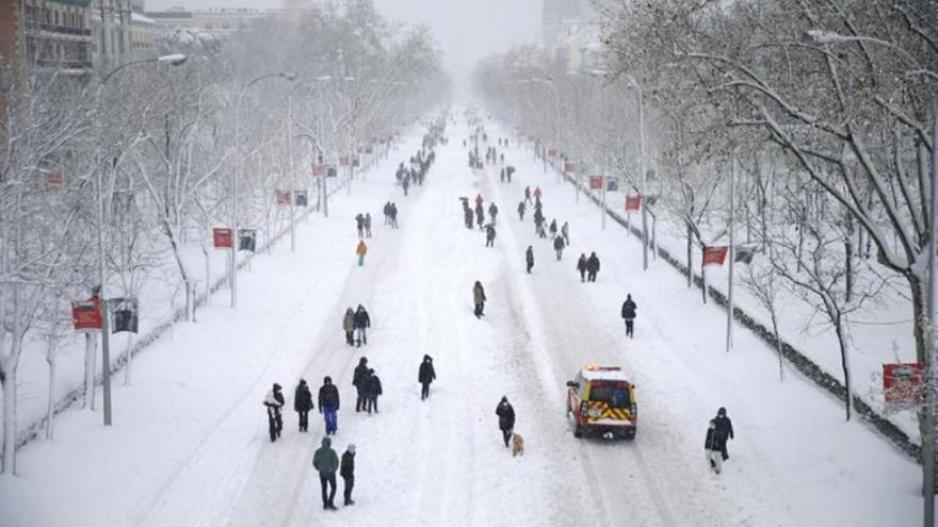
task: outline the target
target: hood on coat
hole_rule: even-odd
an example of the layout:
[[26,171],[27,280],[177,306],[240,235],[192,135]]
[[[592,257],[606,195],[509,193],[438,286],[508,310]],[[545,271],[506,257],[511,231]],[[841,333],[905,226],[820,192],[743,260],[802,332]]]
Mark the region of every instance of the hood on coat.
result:
[[327,437],[324,437],[321,443],[322,447],[330,447],[331,445],[331,438]]

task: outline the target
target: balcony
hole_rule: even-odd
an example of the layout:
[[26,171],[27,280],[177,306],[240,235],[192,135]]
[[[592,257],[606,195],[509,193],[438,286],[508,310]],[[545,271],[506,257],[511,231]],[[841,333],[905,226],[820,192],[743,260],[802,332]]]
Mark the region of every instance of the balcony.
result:
[[30,24],[27,28],[27,35],[36,38],[62,38],[70,40],[90,41],[92,33],[90,28],[76,28],[46,24]]

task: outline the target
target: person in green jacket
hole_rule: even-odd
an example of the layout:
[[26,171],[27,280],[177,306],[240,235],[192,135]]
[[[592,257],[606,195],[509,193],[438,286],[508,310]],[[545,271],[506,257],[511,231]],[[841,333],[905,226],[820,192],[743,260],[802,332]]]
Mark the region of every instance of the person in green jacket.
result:
[[[328,437],[323,438],[321,448],[317,449],[314,455],[312,465],[319,473],[321,483],[323,506],[324,510],[337,510],[333,502],[336,491],[336,472],[339,467],[339,460],[337,454],[331,447],[331,439]],[[327,494],[327,486],[330,488]]]

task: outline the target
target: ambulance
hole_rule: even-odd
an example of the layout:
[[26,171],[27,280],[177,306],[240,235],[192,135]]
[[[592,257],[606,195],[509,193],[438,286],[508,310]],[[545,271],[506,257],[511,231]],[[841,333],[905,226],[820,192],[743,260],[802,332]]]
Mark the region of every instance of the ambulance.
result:
[[638,418],[637,411],[636,388],[620,367],[610,366],[588,365],[583,367],[574,380],[567,382],[568,391],[566,412],[572,423],[574,437],[591,434],[609,438],[615,437],[633,439],[636,435]]

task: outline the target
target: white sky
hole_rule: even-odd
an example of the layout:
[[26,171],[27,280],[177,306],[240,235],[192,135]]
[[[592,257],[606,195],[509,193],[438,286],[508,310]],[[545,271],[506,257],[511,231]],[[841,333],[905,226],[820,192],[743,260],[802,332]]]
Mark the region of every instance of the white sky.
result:
[[[460,78],[466,74],[478,60],[493,52],[505,50],[512,45],[532,42],[538,37],[541,23],[541,0],[374,0],[376,6],[388,19],[413,24],[423,23],[431,27],[435,38],[445,55],[444,60],[445,66]],[[262,9],[280,6],[280,0],[146,0],[146,10],[161,10],[180,5],[188,9],[204,9],[222,7],[250,7]]]

